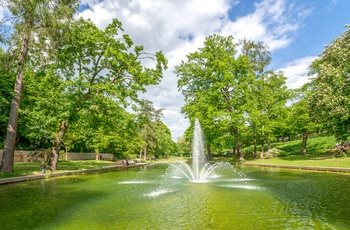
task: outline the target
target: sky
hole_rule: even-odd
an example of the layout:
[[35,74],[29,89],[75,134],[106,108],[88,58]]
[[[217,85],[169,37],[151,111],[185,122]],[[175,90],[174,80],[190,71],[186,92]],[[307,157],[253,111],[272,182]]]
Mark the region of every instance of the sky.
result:
[[[189,125],[189,121],[181,112],[181,108],[184,104],[184,98],[177,90],[177,77],[173,72],[175,66],[180,64],[181,60],[186,61],[186,55],[197,50],[202,46],[206,37],[211,34],[230,35],[237,39],[247,38],[256,42],[261,41],[268,47],[272,57],[270,68],[283,72],[287,78],[287,87],[296,89],[306,83],[309,79],[307,75],[310,63],[321,54],[327,44],[331,43],[333,39],[341,35],[346,30],[345,25],[350,23],[350,0],[344,0],[191,0],[82,0],[77,17],[89,18],[99,27],[103,29],[115,18],[122,22],[124,33],[129,35],[136,45],[143,45],[147,52],[163,51],[169,63],[161,83],[147,88],[147,92],[139,97],[152,101],[156,109],[162,108],[164,116],[162,120],[171,130],[173,140],[175,141],[184,134]],[[0,15],[4,13],[0,10]]]
[[171,130],[172,138],[175,142],[182,136],[189,125],[189,121],[181,112],[181,108],[184,104],[184,97],[177,91],[177,76],[173,73],[175,65],[179,65],[182,60],[186,61],[186,55],[197,50],[202,46],[206,37],[211,34],[232,35],[237,39],[247,38],[254,41],[262,41],[267,45],[271,53],[272,61],[270,68],[282,71],[288,79],[286,84],[290,88],[298,88],[308,81],[308,67],[315,58],[322,53],[326,45],[345,31],[345,25],[350,23],[350,0],[223,0],[82,0],[78,16],[91,19],[98,27],[103,28],[115,18],[121,21],[125,32],[138,45],[143,45],[146,51],[154,52],[162,50],[169,62],[162,81],[159,85],[147,87],[147,94],[140,95],[141,97],[152,101],[156,109],[162,108],[164,116],[162,120]]

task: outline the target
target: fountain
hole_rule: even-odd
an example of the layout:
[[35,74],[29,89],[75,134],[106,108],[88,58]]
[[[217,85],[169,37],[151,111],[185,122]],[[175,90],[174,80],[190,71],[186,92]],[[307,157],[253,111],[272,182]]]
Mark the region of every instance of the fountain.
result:
[[187,164],[183,162],[177,162],[171,165],[174,168],[183,175],[190,181],[194,183],[204,183],[209,181],[208,179],[217,167],[221,166],[228,165],[221,162],[222,163],[216,163],[211,165],[211,164],[207,162],[207,158],[204,152],[204,139],[202,130],[199,121],[196,117],[193,136],[192,152],[193,156],[192,163],[192,168]]
[[155,163],[145,167],[91,174],[75,175],[57,178],[30,181],[0,186],[0,221],[2,229],[149,229],[296,229],[350,229],[349,208],[350,196],[346,196],[350,191],[350,175],[338,174],[267,168],[234,167],[227,163],[218,163],[210,165],[206,160],[203,152],[203,140],[198,121],[196,127],[193,149],[193,164],[178,163],[170,165],[165,163]]

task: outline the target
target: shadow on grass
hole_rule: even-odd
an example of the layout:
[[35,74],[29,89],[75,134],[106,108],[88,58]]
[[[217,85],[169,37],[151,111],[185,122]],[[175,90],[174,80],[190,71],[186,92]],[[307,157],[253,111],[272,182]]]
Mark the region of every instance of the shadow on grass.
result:
[[331,158],[332,153],[336,142],[334,137],[319,137],[317,138],[310,138],[307,143],[306,154],[305,156],[301,155],[302,145],[302,141],[300,140],[291,141],[283,143],[277,143],[273,144],[273,147],[283,151],[282,152],[279,157],[281,159],[286,159],[307,160],[314,159]]

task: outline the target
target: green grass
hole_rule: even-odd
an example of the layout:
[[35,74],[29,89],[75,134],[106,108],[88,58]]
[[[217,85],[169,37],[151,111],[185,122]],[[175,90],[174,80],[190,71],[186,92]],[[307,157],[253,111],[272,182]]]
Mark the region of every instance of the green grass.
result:
[[[79,170],[96,168],[100,168],[104,166],[108,166],[117,164],[115,163],[117,162],[107,161],[85,160],[83,161],[62,161],[58,162],[58,170],[54,171],[56,172],[62,172],[75,170]],[[21,176],[40,174],[41,172],[40,166],[41,162],[22,162],[20,163],[15,163],[14,165],[14,169],[12,173],[5,173],[1,172],[0,174],[0,178],[16,177]],[[51,173],[51,171],[46,169],[46,173]]]
[[[307,142],[307,154],[314,155],[331,155],[333,149],[335,148],[336,142],[335,138],[333,136],[329,136],[327,137],[326,137],[309,138]],[[281,156],[299,155],[301,154],[301,150],[302,140],[291,140],[293,141],[281,142],[276,142],[271,144],[271,148],[276,148],[282,151]],[[243,152],[253,152],[253,146],[250,146],[244,149],[243,148]],[[258,144],[257,149],[259,151],[261,150],[261,146],[259,145]],[[265,151],[267,151],[267,142],[265,145]]]
[[[335,149],[336,141],[334,137],[330,136],[331,137],[322,137],[312,138],[308,139],[307,146],[307,154],[304,156],[301,155],[301,140],[297,140],[285,142],[276,143],[272,144],[272,147],[281,150],[281,153],[278,157],[270,159],[258,159],[246,160],[243,164],[247,163],[266,164],[284,165],[303,166],[312,166],[333,167],[337,167],[350,168],[350,157],[336,158],[332,156],[333,150]],[[249,150],[253,147],[249,147],[248,150]]]
[[317,157],[308,155],[306,156],[292,156],[280,158],[266,159],[259,159],[251,160],[243,162],[243,165],[247,163],[261,164],[282,165],[304,166],[314,166],[327,167],[331,167],[350,168],[350,159],[349,157],[339,158],[334,158],[329,156],[327,157]]
[[[325,137],[309,138],[307,142],[307,154],[314,155],[330,155],[335,147],[336,141],[334,137],[332,136],[328,136],[330,137]],[[290,155],[299,155],[301,154],[301,150],[302,140],[293,140],[295,141],[281,142],[280,142],[272,144],[272,147],[275,148],[282,150],[283,155],[287,156]]]
[[179,161],[185,162],[189,160],[191,158],[187,157],[172,157],[168,158],[160,158],[152,159],[152,162],[156,162],[169,163],[173,163]]

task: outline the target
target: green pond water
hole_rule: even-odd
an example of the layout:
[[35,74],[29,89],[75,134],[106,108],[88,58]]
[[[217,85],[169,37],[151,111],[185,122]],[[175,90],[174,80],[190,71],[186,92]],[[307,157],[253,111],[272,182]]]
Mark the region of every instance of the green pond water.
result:
[[173,173],[169,167],[164,165],[154,165],[146,168],[138,168],[93,174],[70,176],[51,179],[38,180],[0,186],[0,229],[133,229],[318,229],[350,229],[350,175],[346,174],[325,173],[288,170],[252,168],[246,167],[220,171],[206,183],[193,183]]

